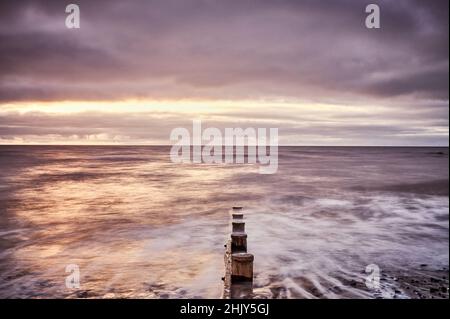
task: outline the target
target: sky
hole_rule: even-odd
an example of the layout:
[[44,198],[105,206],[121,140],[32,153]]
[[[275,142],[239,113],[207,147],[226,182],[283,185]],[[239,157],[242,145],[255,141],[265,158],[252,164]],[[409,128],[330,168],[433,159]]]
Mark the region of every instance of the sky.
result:
[[[193,119],[200,119],[205,127],[279,128],[280,145],[448,146],[449,90],[449,24],[447,0],[399,0],[395,1],[333,0],[165,0],[51,1],[47,0],[19,1],[0,1],[0,144],[170,144],[170,131],[177,127],[191,128]],[[381,11],[381,29],[367,29],[365,8],[368,3],[377,3]],[[80,29],[67,29],[65,8],[71,2],[80,6]]]

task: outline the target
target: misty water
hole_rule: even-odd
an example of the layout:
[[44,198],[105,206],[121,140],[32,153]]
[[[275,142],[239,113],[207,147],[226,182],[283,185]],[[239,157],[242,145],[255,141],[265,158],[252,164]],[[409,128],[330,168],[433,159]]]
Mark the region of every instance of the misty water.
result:
[[[382,148],[280,147],[278,173],[271,175],[259,175],[257,164],[175,164],[170,161],[169,147],[0,146],[0,297],[39,298],[220,298],[222,294],[223,258],[224,246],[230,231],[229,208],[243,205],[248,236],[248,251],[255,256],[254,298],[376,298],[409,297],[394,277],[401,274],[420,278],[449,267],[449,246],[448,148]],[[369,289],[364,283],[367,275],[364,270],[368,264],[378,264],[382,275],[381,288]],[[80,269],[80,289],[67,289],[65,267],[75,263]]]

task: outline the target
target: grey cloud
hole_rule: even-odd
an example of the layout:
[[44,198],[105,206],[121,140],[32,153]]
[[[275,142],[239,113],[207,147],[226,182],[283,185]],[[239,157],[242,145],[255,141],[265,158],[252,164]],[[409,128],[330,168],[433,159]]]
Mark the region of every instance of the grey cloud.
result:
[[415,92],[419,94],[426,94],[438,99],[444,99],[448,98],[448,90],[449,82],[448,65],[440,69],[421,71],[417,71],[411,74],[395,76],[384,80],[377,81],[371,85],[368,86],[368,90],[374,94],[392,96],[406,94],[411,92]]
[[[407,95],[429,98],[448,99],[448,12],[448,1],[435,1],[427,6],[421,1],[379,1],[382,11],[382,29],[369,31],[363,26],[365,1],[223,1],[189,0],[185,1],[79,1],[82,17],[82,28],[78,30],[66,30],[63,24],[65,15],[61,1],[5,1],[0,9],[0,67],[3,71],[0,77],[0,99],[4,101],[25,100],[52,100],[119,99],[131,97],[166,98],[232,98],[287,97],[301,99],[319,99],[324,96],[338,101],[348,96],[371,99]],[[37,12],[54,22],[45,28],[30,21],[29,12]],[[374,81],[372,74],[390,71],[390,77]],[[423,72],[426,66],[434,71]]]
[[[420,121],[420,114],[415,116],[411,115],[407,122],[400,118],[392,119],[388,124],[383,118],[375,119],[369,116],[365,118],[361,116],[359,120],[339,118],[330,116],[321,120],[317,118],[297,116],[288,121],[284,118],[267,119],[264,113],[253,112],[252,116],[242,117],[236,123],[236,114],[226,117],[219,114],[202,117],[203,127],[217,127],[223,131],[227,127],[279,127],[280,145],[329,145],[329,139],[339,139],[332,145],[380,145],[388,143],[394,145],[415,145],[427,142],[432,145],[440,145],[448,143],[448,134],[444,134],[445,124],[436,120]],[[170,144],[169,136],[172,128],[179,127],[192,128],[191,119],[182,114],[172,113],[129,113],[123,114],[103,112],[86,112],[75,114],[51,114],[39,112],[18,113],[14,112],[8,112],[0,115],[0,139],[12,139],[18,136],[26,138],[30,136],[38,136],[43,137],[51,135],[58,136],[61,140],[75,135],[82,139],[92,135],[105,134],[112,137],[117,136],[127,138],[121,142],[141,144],[149,142],[163,144]],[[442,132],[438,135],[434,131],[440,128]]]
[[[205,123],[221,128],[237,124],[265,127],[272,125],[280,128],[282,142],[320,144],[333,139],[342,144],[448,145],[448,0],[423,1],[419,0],[377,1],[381,8],[381,30],[367,30],[364,25],[366,1],[350,0],[254,0],[210,0],[96,1],[78,0],[81,10],[81,30],[69,30],[64,27],[64,2],[37,0],[11,1],[0,1],[0,112],[7,102],[30,101],[153,99],[250,99],[275,99],[334,104],[337,110],[322,117],[314,113],[270,107],[257,111],[244,108],[211,112]],[[171,127],[191,126],[191,120],[179,114],[130,113],[125,110],[120,114],[89,112],[76,114],[16,113],[4,112],[0,113],[0,140],[21,136],[58,136],[107,134],[128,137],[131,141],[144,142],[150,139],[167,143]],[[383,112],[362,112],[346,109],[347,105],[360,106],[361,110],[378,106],[384,107]]]

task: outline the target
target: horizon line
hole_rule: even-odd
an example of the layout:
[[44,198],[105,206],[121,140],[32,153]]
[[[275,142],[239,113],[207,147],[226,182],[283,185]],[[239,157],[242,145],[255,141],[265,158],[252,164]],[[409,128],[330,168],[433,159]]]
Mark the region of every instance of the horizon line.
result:
[[[100,146],[109,147],[113,146],[120,147],[138,147],[161,146],[175,146],[171,144],[0,144],[0,146],[89,146],[102,147]],[[278,145],[278,147],[395,147],[414,148],[419,147],[423,148],[428,147],[432,147],[449,148],[449,145]],[[236,147],[236,145],[214,145],[195,144],[191,145],[176,145],[179,146],[221,146],[223,147],[228,146],[232,146]],[[248,148],[248,145],[244,145],[244,147]],[[270,147],[272,145],[266,145],[266,147]],[[253,146],[258,147],[258,145],[250,145]]]

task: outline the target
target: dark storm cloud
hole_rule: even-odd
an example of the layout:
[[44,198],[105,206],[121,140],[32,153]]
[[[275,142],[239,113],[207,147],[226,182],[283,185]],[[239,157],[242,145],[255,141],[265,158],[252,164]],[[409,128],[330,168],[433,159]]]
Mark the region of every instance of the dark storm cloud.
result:
[[0,7],[0,99],[4,101],[31,100],[65,100],[144,98],[217,98],[224,99],[278,97],[320,101],[324,99],[337,101],[358,98],[366,99],[399,96],[411,96],[430,99],[448,99],[448,1],[377,1],[381,8],[381,30],[369,30],[364,27],[366,1],[268,1],[201,1],[123,1],[76,1],[81,10],[81,30],[69,30],[64,27],[65,3],[61,1],[3,1]]

